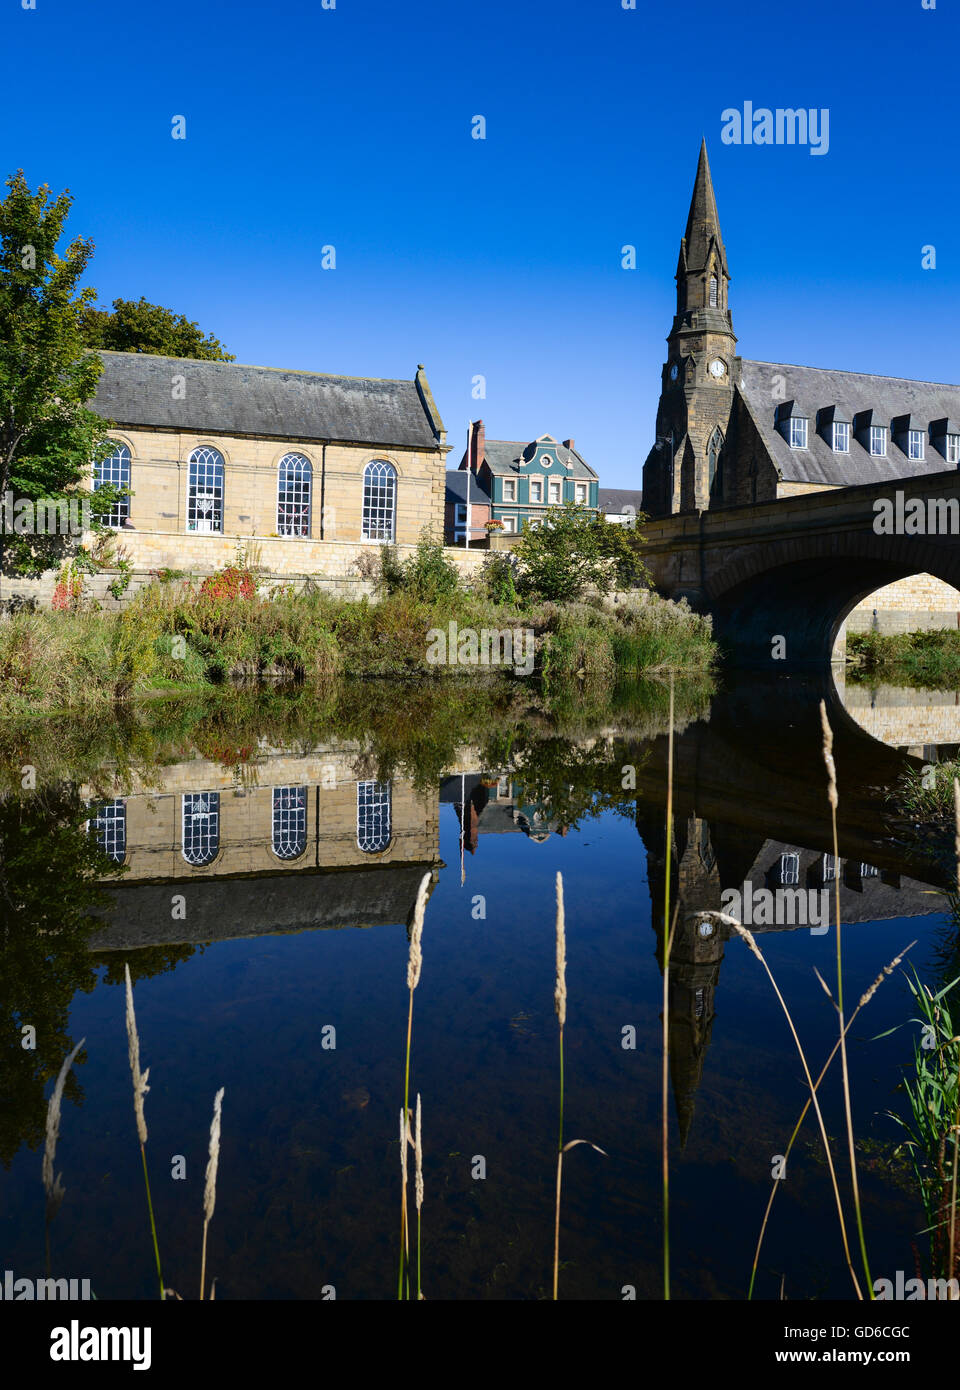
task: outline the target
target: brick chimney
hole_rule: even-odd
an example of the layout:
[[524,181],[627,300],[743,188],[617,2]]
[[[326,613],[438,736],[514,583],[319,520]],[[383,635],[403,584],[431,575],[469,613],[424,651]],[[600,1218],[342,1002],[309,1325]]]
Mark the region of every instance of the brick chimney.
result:
[[575,441],[571,438],[562,441],[564,447],[569,450],[574,451],[575,445]]
[[476,476],[485,454],[485,431],[483,421],[478,420],[471,423],[469,439],[468,460],[468,467]]

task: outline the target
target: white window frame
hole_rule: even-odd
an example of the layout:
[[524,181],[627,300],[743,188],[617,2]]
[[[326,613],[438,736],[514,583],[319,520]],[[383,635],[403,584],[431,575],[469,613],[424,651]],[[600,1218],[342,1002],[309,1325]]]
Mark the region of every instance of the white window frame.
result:
[[222,453],[211,446],[201,445],[191,452],[188,465],[187,518],[187,531],[197,534],[224,534],[224,481],[225,465]]
[[922,461],[924,458],[924,433],[922,430],[910,429],[908,432],[908,456],[910,460]]
[[[131,452],[129,446],[121,441],[111,439],[109,442],[114,446],[112,452],[95,465],[93,481],[94,491],[106,485],[118,488],[130,489],[131,465]],[[112,529],[119,529],[130,516],[130,499],[129,494],[114,503],[109,512],[98,514],[102,524]]]
[[[202,792],[198,793],[184,793],[182,797],[181,834],[181,851],[183,859],[192,866],[201,867],[211,864],[218,857],[220,845],[220,792]],[[188,845],[188,824],[191,828]]]
[[887,451],[887,430],[885,426],[870,425],[869,449],[871,456],[880,457],[886,457]]
[[87,822],[87,830],[95,839],[100,850],[115,863],[124,863],[126,855],[126,801],[122,798],[117,798],[110,801],[97,803],[89,808],[94,812]]
[[499,519],[503,522],[503,529],[506,534],[516,534],[517,526],[517,517],[512,516],[503,516]]
[[834,452],[846,454],[850,453],[850,437],[851,427],[848,422],[834,422],[832,428],[832,448]]
[[272,834],[271,843],[272,853],[281,861],[290,861],[301,857],[307,849],[307,787],[301,783],[272,788]]
[[548,481],[548,505],[559,505],[562,501],[562,481],[552,479]]
[[543,500],[543,479],[531,479],[529,484],[530,492],[530,500],[531,504],[542,504]]
[[285,454],[279,461],[277,475],[277,535],[309,539],[311,526],[312,482],[312,466],[310,460],[301,454],[293,452]]
[[793,886],[799,884],[800,864],[800,856],[798,852],[785,852],[780,855],[779,882],[781,886]]
[[364,466],[362,482],[361,531],[361,541],[385,544],[396,543],[396,527],[398,474],[396,467],[388,459],[372,459]]
[[579,504],[586,505],[588,498],[588,484],[576,482],[575,485],[575,501]]
[[821,871],[822,880],[824,883],[836,881],[838,869],[838,860],[831,854],[823,854],[822,858]]
[[374,780],[357,781],[357,845],[363,853],[383,853],[389,846],[392,835],[392,786],[390,782],[381,782]]
[[789,420],[789,444],[792,449],[807,449],[808,423],[807,417],[791,416]]
[[946,462],[953,464],[960,464],[960,435],[956,434],[948,434],[945,438],[945,456]]
[[517,500],[516,495],[516,479],[503,479],[503,501],[515,502]]

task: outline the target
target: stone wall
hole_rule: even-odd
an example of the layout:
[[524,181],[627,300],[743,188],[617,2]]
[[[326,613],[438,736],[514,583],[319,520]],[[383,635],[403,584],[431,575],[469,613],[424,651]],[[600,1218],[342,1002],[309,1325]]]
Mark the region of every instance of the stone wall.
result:
[[[378,543],[230,535],[187,535],[164,531],[124,531],[117,533],[118,545],[132,566],[130,582],[120,601],[109,594],[109,584],[118,577],[119,570],[108,570],[99,575],[84,577],[84,594],[108,609],[118,608],[155,579],[161,568],[181,573],[187,578],[198,580],[235,562],[239,550],[246,562],[261,569],[265,590],[285,582],[299,588],[309,581],[337,595],[350,598],[373,594],[374,584],[365,571],[378,560]],[[6,576],[0,582],[0,603],[33,602],[44,608],[50,605],[57,577],[53,570],[36,580]],[[462,547],[444,547],[444,552],[467,580],[481,568],[487,551],[467,550]],[[401,562],[415,554],[414,544],[399,544],[396,549]]]

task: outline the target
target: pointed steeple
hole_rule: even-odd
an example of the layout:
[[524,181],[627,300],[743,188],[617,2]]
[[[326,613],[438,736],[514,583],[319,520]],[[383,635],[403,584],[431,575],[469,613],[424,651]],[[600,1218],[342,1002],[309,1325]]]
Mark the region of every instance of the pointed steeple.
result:
[[725,276],[729,274],[726,260],[705,140],[702,139],[695,183],[689,211],[684,240],[687,271],[701,271],[706,268],[710,257],[711,249],[716,248],[719,266]]

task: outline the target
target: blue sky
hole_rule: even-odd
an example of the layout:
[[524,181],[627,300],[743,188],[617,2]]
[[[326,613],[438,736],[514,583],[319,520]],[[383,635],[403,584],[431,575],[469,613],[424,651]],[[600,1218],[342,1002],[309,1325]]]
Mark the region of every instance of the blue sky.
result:
[[[960,273],[955,157],[959,134],[954,75],[960,29],[953,0],[924,11],[921,0],[742,0],[732,9],[694,0],[682,6],[608,0],[340,0],[328,11],[316,0],[198,0],[177,6],[148,1],[5,0],[0,11],[0,45],[9,59],[0,96],[4,175],[22,166],[30,182],[74,192],[71,230],[92,236],[98,245],[89,278],[103,301],[144,296],[194,318],[245,362],[355,375],[409,378],[423,361],[458,459],[468,419],[483,417],[490,438],[572,437],[607,485],[638,487],[653,432],[661,366],[674,306],[673,277],[702,135],[706,135],[732,277],[730,304],[742,356],[958,382],[957,301]],[[829,108],[830,149],[720,144],[721,112],[750,100],[757,107]],[[636,245],[638,269],[621,269],[620,247]],[[336,270],[321,270],[321,246],[336,246]],[[936,246],[936,270],[921,269],[922,246]],[[171,139],[173,116],[186,116],[186,140]],[[471,119],[486,117],[486,140],[471,139]],[[486,399],[471,397],[474,376],[486,378]]]

